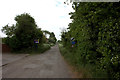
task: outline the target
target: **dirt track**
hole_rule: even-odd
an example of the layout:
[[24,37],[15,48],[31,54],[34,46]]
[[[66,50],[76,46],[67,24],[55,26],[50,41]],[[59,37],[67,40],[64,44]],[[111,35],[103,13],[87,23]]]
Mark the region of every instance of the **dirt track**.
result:
[[60,54],[59,49],[57,45],[56,45],[49,50],[42,54],[37,54],[29,56],[17,61],[11,63],[7,65],[3,66],[2,71],[3,69],[2,73],[2,77],[5,78],[70,78],[72,77],[72,73],[69,69],[67,65],[64,61]]

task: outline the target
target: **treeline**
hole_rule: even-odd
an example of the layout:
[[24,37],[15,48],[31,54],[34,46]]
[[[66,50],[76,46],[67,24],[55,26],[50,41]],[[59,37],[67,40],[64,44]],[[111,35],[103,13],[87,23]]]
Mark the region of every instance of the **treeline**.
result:
[[[112,3],[99,3],[101,2],[95,3],[90,3],[92,2],[86,3],[88,2],[84,3],[80,2],[81,3],[75,3],[75,1],[72,5],[72,6],[75,11],[70,13],[72,21],[73,22],[69,24],[69,27],[67,31],[63,31],[61,36],[62,38],[62,42],[64,46],[65,47],[71,52],[73,52],[74,53],[69,55],[73,55],[71,60],[72,60],[75,65],[79,67],[83,63],[85,67],[87,63],[88,64],[95,65],[96,67],[95,71],[99,70],[100,72],[101,70],[107,72],[109,78],[110,77],[120,79],[120,5],[119,1],[117,4],[116,2]],[[71,47],[71,38],[74,37],[75,41],[75,43],[74,47]]]
[[[40,27],[39,29],[33,17],[31,17],[31,15],[27,13],[23,13],[25,14],[17,15],[15,18],[16,24],[14,24],[11,26],[7,25],[2,28],[2,32],[4,32],[7,36],[7,37],[3,39],[3,42],[9,46],[12,50],[13,52],[16,51],[20,51],[25,50],[23,51],[30,49],[28,50],[35,49],[41,46],[42,48],[43,43],[47,43],[47,39],[45,35],[44,35],[42,30],[41,29]],[[54,42],[55,45],[56,39],[54,33],[52,33],[50,34],[54,36],[51,36],[55,39]]]

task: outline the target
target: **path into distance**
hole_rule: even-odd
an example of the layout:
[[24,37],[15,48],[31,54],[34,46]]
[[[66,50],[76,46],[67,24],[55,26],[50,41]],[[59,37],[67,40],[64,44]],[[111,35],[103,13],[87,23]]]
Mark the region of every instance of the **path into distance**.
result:
[[61,55],[59,50],[58,45],[53,46],[50,50],[49,50],[41,54],[39,54],[31,55],[22,59],[15,61],[6,65],[2,67],[2,77],[5,78],[72,78],[73,76],[72,72],[71,71],[68,67],[68,66],[65,62]]

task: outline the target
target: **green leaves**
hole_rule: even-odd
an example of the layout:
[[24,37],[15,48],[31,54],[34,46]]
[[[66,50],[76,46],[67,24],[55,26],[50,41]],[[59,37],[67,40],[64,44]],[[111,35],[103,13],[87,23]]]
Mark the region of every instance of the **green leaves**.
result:
[[[75,12],[70,13],[71,17],[71,19],[73,19],[72,23],[69,24],[69,31],[67,32],[63,32],[62,35],[62,40],[65,47],[71,51],[73,51],[77,59],[74,60],[78,60],[78,64],[82,62],[82,63],[87,64],[87,63],[94,64],[92,63],[97,64],[98,68],[102,69],[108,72],[109,76],[112,77],[116,78],[120,78],[120,76],[118,76],[120,69],[118,63],[120,64],[120,57],[115,58],[116,56],[120,56],[119,51],[120,53],[120,26],[120,14],[119,16],[120,12],[119,13],[120,8],[119,3],[73,3],[73,5],[72,5],[75,11]],[[77,40],[76,47],[72,49],[71,48],[70,38],[72,37],[73,37]],[[79,53],[79,57],[78,55]],[[78,57],[80,58],[77,58]]]
[[8,25],[4,26],[1,30],[3,32],[9,37],[13,37],[11,36],[15,35],[15,29],[16,31],[15,25],[9,26]]
[[41,42],[42,42],[43,34],[40,28],[37,28],[36,22],[35,21],[33,17],[30,16],[32,15],[26,13],[19,15],[18,14],[15,18],[16,22],[16,25],[8,26],[7,24],[5,27],[4,26],[2,30],[5,34],[6,32],[7,37],[10,37],[5,39],[10,39],[8,40],[7,40],[7,44],[14,50],[12,51],[17,51],[31,47],[35,46],[34,45],[34,41],[35,39],[39,39],[40,41]]

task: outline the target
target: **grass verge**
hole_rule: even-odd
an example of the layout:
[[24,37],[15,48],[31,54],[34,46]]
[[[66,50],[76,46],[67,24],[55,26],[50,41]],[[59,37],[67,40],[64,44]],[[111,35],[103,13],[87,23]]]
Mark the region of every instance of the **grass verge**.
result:
[[74,67],[74,71],[77,73],[79,79],[80,78],[107,78],[107,73],[103,71],[98,69],[99,70],[97,70],[95,65],[88,64],[84,65],[82,63],[78,62],[77,57],[80,57],[75,55],[77,54],[72,52],[71,52],[64,47],[63,46],[63,45],[59,43],[59,47],[61,54],[65,59],[68,63],[70,65]]

